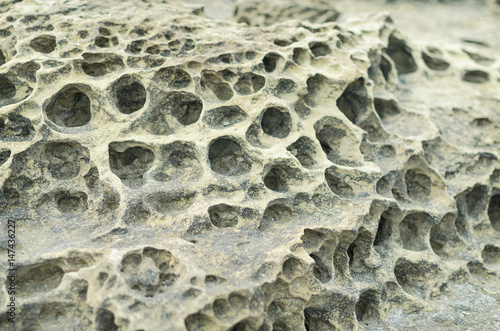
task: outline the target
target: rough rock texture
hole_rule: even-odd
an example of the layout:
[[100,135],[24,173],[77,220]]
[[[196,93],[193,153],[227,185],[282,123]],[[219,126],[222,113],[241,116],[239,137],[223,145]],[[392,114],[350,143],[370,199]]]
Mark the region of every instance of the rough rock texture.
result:
[[[7,220],[17,220],[16,245],[18,317],[15,325],[7,322],[6,305],[9,299],[4,283],[0,288],[1,330],[303,330],[500,328],[500,66],[499,47],[477,39],[451,44],[415,42],[405,36],[387,13],[345,15],[326,1],[242,2],[232,17],[222,21],[207,17],[199,6],[162,1],[23,1],[3,2],[0,17],[0,171],[1,269],[7,273]],[[493,32],[500,30],[497,4],[481,4]]]

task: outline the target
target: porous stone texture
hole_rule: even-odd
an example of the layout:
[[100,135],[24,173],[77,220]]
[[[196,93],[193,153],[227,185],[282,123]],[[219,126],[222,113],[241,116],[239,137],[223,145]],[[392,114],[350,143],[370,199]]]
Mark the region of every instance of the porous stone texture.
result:
[[[500,329],[500,63],[497,43],[490,47],[482,38],[452,43],[409,39],[387,12],[367,14],[356,12],[345,15],[330,2],[301,1],[241,2],[231,17],[221,20],[208,17],[199,5],[162,1],[5,1],[0,7],[0,171],[1,272],[7,274],[7,220],[16,220],[17,324],[7,322],[7,283],[1,283],[1,330],[251,330],[458,329]],[[496,2],[478,4],[491,31],[500,31]],[[442,3],[419,4],[443,9]]]

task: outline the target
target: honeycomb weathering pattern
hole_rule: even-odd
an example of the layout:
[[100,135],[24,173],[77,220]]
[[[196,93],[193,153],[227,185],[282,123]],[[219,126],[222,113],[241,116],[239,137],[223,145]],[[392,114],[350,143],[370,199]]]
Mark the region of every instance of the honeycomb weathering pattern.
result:
[[499,59],[476,43],[461,51],[414,42],[405,37],[387,14],[363,15],[335,23],[341,14],[326,2],[244,2],[227,21],[208,18],[199,6],[158,1],[91,1],[87,3],[25,0],[2,4],[0,18],[0,202],[2,273],[7,274],[7,219],[17,221],[18,319],[15,326],[7,321],[7,282],[0,287],[1,329],[88,330],[345,330],[413,326],[397,324],[405,316],[415,316],[432,327],[478,327],[498,330],[500,283],[500,142]]

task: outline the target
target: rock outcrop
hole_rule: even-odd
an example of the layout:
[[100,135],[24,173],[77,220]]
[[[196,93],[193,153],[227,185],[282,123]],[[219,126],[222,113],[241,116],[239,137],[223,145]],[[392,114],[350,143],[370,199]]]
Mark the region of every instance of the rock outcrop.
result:
[[9,281],[0,285],[1,330],[342,330],[421,326],[453,329],[459,325],[489,329],[500,328],[500,58],[478,42],[462,47],[417,43],[406,37],[387,13],[360,15],[339,21],[341,12],[326,1],[243,2],[226,21],[207,17],[200,6],[161,1],[44,1],[26,0],[3,4],[0,25],[0,166],[1,272],[7,276],[9,243],[8,221],[15,221],[16,323],[8,322]]

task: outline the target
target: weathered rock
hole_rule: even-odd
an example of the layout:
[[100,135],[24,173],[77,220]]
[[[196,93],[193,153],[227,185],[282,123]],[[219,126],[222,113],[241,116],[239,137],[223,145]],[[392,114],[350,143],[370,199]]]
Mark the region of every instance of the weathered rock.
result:
[[[500,328],[498,299],[500,295],[500,141],[499,56],[478,44],[438,46],[408,39],[387,14],[360,14],[337,21],[340,13],[327,2],[244,2],[229,20],[207,18],[200,6],[152,1],[25,1],[4,5],[0,17],[0,167],[1,273],[8,275],[8,250],[15,250],[16,282],[16,324],[9,323],[10,279],[0,286],[1,329],[92,330],[343,330],[384,327]],[[8,220],[16,222],[15,248],[9,240]]]

